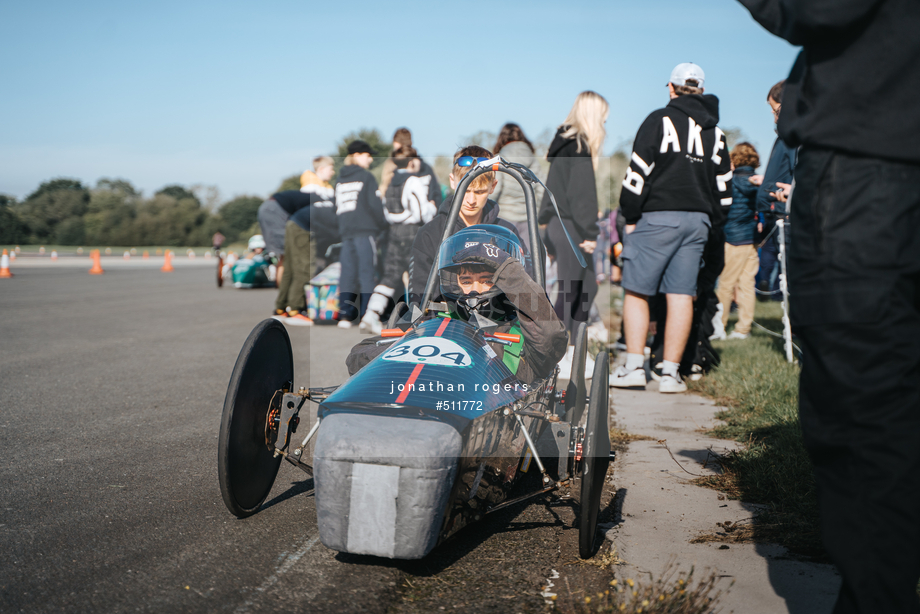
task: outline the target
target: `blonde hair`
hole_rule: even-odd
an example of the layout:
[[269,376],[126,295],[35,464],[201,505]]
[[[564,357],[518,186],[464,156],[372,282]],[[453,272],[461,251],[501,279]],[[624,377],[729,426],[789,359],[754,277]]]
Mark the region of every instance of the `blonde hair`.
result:
[[332,157],[328,156],[319,156],[313,159],[313,167],[315,171],[322,167],[327,166],[334,166],[334,161]]
[[[454,155],[451,175],[459,183],[462,179],[474,166],[463,167],[456,165],[459,158],[464,156],[492,158],[494,154],[482,147],[474,145],[470,145],[460,149]],[[469,188],[476,190],[489,188],[495,180],[495,171],[489,171],[479,176],[470,184]]]
[[600,152],[602,148],[606,135],[604,124],[609,112],[609,105],[605,98],[596,92],[588,90],[583,92],[578,95],[567,117],[560,127],[565,128],[561,135],[564,138],[575,138],[577,142],[576,151],[580,153],[582,149],[582,140],[588,147],[592,158],[592,162],[596,169]]
[[353,154],[349,154],[344,158],[343,162],[343,166],[353,165],[354,161]]

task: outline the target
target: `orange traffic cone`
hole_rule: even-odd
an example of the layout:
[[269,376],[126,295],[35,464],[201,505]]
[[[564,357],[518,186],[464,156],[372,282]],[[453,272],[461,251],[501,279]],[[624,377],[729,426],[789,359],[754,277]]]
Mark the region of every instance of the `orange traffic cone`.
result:
[[164,264],[162,268],[161,266],[161,271],[166,272],[173,272],[174,270],[171,262],[172,260],[172,253],[170,250],[166,250],[164,257]]
[[10,278],[14,276],[9,269],[9,263],[10,261],[7,249],[3,249],[2,256],[0,256],[0,278]]
[[101,266],[101,257],[98,249],[91,252],[91,257],[93,261],[92,267],[89,271],[90,274],[97,275],[105,273]]
[[143,259],[149,259],[149,252],[146,250],[145,250],[142,255]]

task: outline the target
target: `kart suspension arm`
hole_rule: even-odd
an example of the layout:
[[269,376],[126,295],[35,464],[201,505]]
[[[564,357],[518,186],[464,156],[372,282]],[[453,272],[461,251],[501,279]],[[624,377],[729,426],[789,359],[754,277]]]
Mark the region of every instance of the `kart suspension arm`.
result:
[[521,416],[515,413],[515,418],[520,427],[534,459],[543,477],[543,484],[555,488],[555,483],[546,472],[545,468],[534,444],[522,420]]
[[509,500],[486,510],[486,514],[494,512],[518,503],[552,491],[557,489],[560,485],[554,483],[540,490]]

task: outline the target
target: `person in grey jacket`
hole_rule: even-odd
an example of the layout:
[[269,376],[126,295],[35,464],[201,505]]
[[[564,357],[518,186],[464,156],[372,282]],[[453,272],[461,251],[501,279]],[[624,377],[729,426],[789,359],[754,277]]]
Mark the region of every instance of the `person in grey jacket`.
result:
[[[498,183],[492,197],[502,210],[503,217],[514,224],[525,245],[530,246],[524,193],[517,181],[504,173],[498,173],[496,179]],[[499,134],[493,152],[509,162],[521,164],[535,173],[538,177],[542,177],[539,159],[535,154],[535,149],[532,143],[528,140],[520,126],[514,123],[505,123]],[[539,203],[542,198],[542,187],[536,187],[535,192],[535,200]]]

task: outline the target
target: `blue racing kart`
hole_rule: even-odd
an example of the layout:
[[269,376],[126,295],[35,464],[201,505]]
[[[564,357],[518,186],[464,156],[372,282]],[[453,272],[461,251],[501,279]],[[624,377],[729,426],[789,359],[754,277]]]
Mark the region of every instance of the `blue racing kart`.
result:
[[[390,346],[339,387],[293,390],[293,360],[290,340],[283,325],[271,319],[260,322],[248,337],[236,362],[224,404],[219,440],[218,474],[223,499],[229,510],[240,518],[256,513],[270,492],[282,458],[313,476],[321,543],[336,551],[401,559],[418,559],[471,523],[492,512],[530,498],[561,489],[579,492],[580,555],[586,559],[596,552],[597,519],[611,452],[608,424],[608,355],[605,348],[597,354],[589,391],[585,370],[587,343],[584,324],[576,337],[571,381],[560,391],[557,368],[547,377],[528,383],[520,381],[495,354],[494,345],[512,341],[477,318],[469,321],[443,317],[444,304],[432,301],[436,278],[432,270],[421,306],[393,315],[381,343]],[[496,158],[469,161],[470,169],[457,188],[446,229],[452,229],[468,186],[477,176],[490,171],[506,172],[518,181],[525,193],[536,282],[544,288],[543,252],[537,229],[533,185],[539,181],[528,168]],[[307,401],[320,404],[314,422],[303,409]],[[313,459],[306,458],[311,439],[314,447]]]

